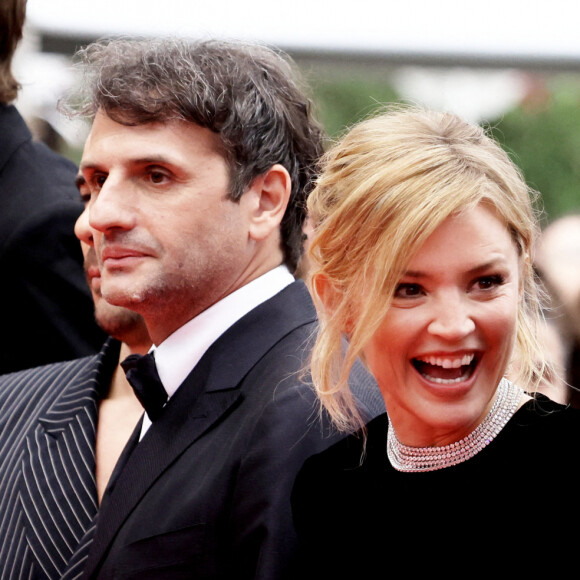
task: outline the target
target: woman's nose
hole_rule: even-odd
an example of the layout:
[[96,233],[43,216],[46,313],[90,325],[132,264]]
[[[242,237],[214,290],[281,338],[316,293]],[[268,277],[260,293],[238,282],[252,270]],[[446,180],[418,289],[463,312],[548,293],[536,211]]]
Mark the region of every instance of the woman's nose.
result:
[[433,316],[428,326],[428,331],[432,334],[442,338],[448,341],[457,341],[467,336],[475,330],[475,323],[472,317],[472,313],[467,298],[459,296],[458,293],[450,293],[442,297],[437,298],[434,308]]

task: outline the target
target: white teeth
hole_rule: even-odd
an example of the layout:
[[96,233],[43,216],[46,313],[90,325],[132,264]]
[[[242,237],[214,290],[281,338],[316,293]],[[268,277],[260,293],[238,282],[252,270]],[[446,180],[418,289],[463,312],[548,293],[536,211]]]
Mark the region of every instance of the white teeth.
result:
[[[449,358],[438,357],[430,356],[416,359],[428,364],[441,367],[447,369],[460,368],[461,366],[465,366],[470,365],[474,358],[474,354],[466,354],[461,357]],[[440,382],[449,382],[443,380]],[[449,381],[452,382],[457,382],[455,381]]]
[[443,384],[447,385],[459,383],[466,379],[466,377],[464,376],[454,379],[446,379],[430,377],[427,375],[424,376],[429,379],[429,381],[439,384]]

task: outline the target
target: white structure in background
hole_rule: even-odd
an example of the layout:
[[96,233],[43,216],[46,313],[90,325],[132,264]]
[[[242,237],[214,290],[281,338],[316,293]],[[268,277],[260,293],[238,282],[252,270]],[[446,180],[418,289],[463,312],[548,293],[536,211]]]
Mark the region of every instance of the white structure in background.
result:
[[[403,98],[408,101],[441,110],[453,111],[469,121],[478,122],[496,119],[503,113],[519,102],[525,93],[524,80],[520,72],[513,70],[454,68],[436,68],[412,66],[404,66],[396,70],[389,79]],[[22,86],[17,105],[26,119],[35,116],[47,120],[67,142],[76,147],[82,146],[86,137],[86,128],[82,123],[70,121],[57,111],[56,103],[71,86],[74,81],[74,73],[69,59],[61,55],[42,53],[38,51],[37,33],[29,25],[15,60],[15,71]]]
[[525,95],[527,84],[521,72],[512,69],[504,70],[456,68],[451,69],[428,69],[424,67],[403,67],[393,74],[393,83],[397,90],[406,100],[442,111],[451,111],[469,121],[478,123],[497,119],[505,112],[519,103]]
[[[390,67],[401,67],[392,80],[405,99],[440,109],[451,110],[472,121],[494,119],[522,98],[525,80],[514,71],[504,68],[539,62],[547,70],[554,64],[571,70],[580,70],[580,35],[577,30],[580,3],[576,0],[489,0],[482,2],[463,0],[416,0],[412,2],[386,2],[382,0],[359,0],[355,3],[345,0],[295,0],[289,5],[275,5],[269,0],[219,0],[215,2],[192,2],[188,0],[82,0],[28,0],[27,13],[29,29],[72,38],[79,35],[95,38],[104,35],[175,35],[196,38],[236,38],[263,42],[278,46],[296,55],[316,55],[316,65],[338,55],[341,62],[348,63],[349,55],[357,64],[365,61],[390,63]],[[77,129],[71,129],[55,111],[55,102],[72,80],[67,59],[36,54],[32,33],[21,53],[19,71],[24,87],[19,104],[25,114],[33,112],[46,118],[69,140],[78,141],[84,139]],[[459,68],[455,65],[476,65],[480,68]],[[436,67],[407,65],[433,63]],[[493,69],[483,69],[487,62]]]
[[13,68],[16,77],[22,86],[15,104],[25,119],[29,120],[36,117],[46,120],[67,142],[76,147],[82,147],[87,135],[87,127],[84,123],[77,121],[71,121],[58,112],[57,107],[58,101],[72,85],[74,81],[74,74],[69,60],[66,56],[40,52],[37,32],[31,27],[27,25],[25,32],[14,59]]

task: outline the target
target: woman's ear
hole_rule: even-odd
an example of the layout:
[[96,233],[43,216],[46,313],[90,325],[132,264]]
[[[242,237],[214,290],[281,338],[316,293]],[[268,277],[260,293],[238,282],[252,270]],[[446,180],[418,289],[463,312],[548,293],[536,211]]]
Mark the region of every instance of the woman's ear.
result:
[[286,211],[291,191],[291,179],[287,170],[281,164],[275,164],[265,173],[255,178],[248,191],[243,194],[242,199],[246,203],[250,204],[249,211],[249,235],[255,241],[261,241],[269,237],[272,232],[278,229]]
[[314,295],[324,307],[326,311],[330,314],[333,309],[333,305],[335,300],[334,294],[335,292],[329,281],[327,276],[323,273],[314,273],[311,278],[311,284]]
[[[311,278],[311,286],[315,294],[319,301],[323,306],[327,317],[330,318],[336,315],[339,307],[344,306],[345,297],[342,290],[336,288],[324,273],[314,273]],[[347,314],[343,324],[341,331],[347,335],[351,334],[353,326],[353,319],[351,315]],[[345,310],[339,314],[339,316],[345,316]],[[350,307],[346,312],[350,312]]]
[[525,293],[525,280],[527,276],[533,275],[533,268],[532,261],[529,254],[527,252],[522,256],[520,257],[519,270],[519,275],[518,294],[520,302],[524,299]]
[[329,317],[333,316],[336,312],[343,299],[343,293],[333,285],[326,274],[322,273],[316,273],[312,275],[311,281],[311,285],[315,294],[319,301],[323,306],[326,313]]

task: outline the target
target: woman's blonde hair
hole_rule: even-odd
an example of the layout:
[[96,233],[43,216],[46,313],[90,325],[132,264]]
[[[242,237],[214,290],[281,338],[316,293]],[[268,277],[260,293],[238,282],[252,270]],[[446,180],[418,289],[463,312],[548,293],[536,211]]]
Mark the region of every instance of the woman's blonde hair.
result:
[[[532,194],[519,171],[499,145],[478,126],[466,123],[455,115],[413,108],[397,107],[357,125],[324,156],[321,167],[322,171],[307,206],[316,232],[309,252],[313,267],[310,286],[320,313],[320,331],[312,353],[312,377],[322,403],[340,429],[348,430],[361,426],[362,422],[348,386],[348,375],[352,365],[381,323],[389,308],[396,287],[410,259],[440,224],[451,215],[484,203],[493,208],[510,233],[521,259],[522,297],[519,308],[514,356],[518,358],[516,381],[528,389],[534,389],[541,380],[547,363],[536,339],[536,328],[541,319],[538,288],[532,266],[532,251],[539,229],[531,200]],[[348,345],[345,350],[343,338],[347,333]]]

